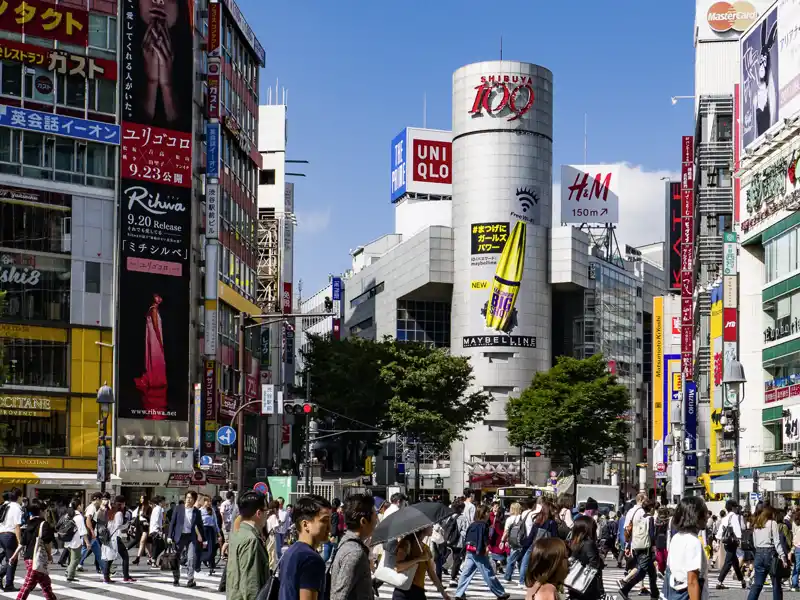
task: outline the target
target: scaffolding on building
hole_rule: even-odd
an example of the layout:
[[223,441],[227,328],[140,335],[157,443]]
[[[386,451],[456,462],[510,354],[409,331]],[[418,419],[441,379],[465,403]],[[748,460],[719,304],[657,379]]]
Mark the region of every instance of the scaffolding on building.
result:
[[258,244],[257,285],[256,296],[258,306],[265,312],[282,312],[280,301],[279,289],[280,279],[280,258],[279,225],[274,208],[260,208],[258,212]]

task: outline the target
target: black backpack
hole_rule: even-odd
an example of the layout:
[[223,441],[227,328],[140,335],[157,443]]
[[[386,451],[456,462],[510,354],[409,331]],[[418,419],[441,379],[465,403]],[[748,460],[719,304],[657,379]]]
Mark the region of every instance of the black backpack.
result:
[[68,542],[72,540],[77,532],[77,528],[73,518],[68,512],[61,517],[56,525],[56,538],[63,542]]
[[740,545],[742,551],[747,552],[755,552],[755,547],[753,533],[753,529],[744,529],[742,532],[741,544]]
[[443,529],[443,533],[445,544],[450,548],[459,548],[461,543],[461,538],[458,523],[458,515],[453,515],[446,523]]
[[4,522],[8,513],[9,507],[9,502],[4,502],[0,507],[0,523]]
[[527,510],[513,523],[509,531],[507,538],[509,545],[513,550],[523,546],[527,535],[525,526],[525,522],[527,517]]

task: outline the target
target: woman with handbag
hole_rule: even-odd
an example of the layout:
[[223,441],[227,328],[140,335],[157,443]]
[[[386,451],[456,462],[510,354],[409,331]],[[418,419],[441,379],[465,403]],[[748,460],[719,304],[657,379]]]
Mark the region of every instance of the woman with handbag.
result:
[[[392,600],[426,600],[425,582],[426,576],[430,577],[443,600],[451,600],[437,574],[432,554],[427,545],[420,541],[431,535],[433,527],[428,527],[427,529],[408,535],[398,543],[395,555],[396,559],[394,570],[400,575],[408,578],[408,583],[395,587],[392,596]],[[375,577],[379,575],[378,570]]]
[[708,600],[708,559],[700,536],[706,522],[708,513],[705,503],[699,496],[684,497],[678,506],[672,519],[672,526],[675,532],[670,538],[665,572],[663,595],[669,600]]
[[781,580],[790,575],[788,558],[782,544],[780,530],[774,518],[774,512],[772,506],[764,506],[756,518],[753,527],[753,541],[755,548],[754,573],[754,580],[748,596],[748,600],[757,600],[762,590],[768,574],[771,578],[773,600],[782,600],[783,596]]
[[602,572],[605,566],[596,542],[597,536],[597,523],[593,518],[586,516],[580,516],[574,520],[569,545],[570,555],[570,571],[568,575],[566,584],[568,588],[570,598],[584,600],[601,600],[604,596],[604,590]]
[[209,569],[209,575],[213,575],[216,564],[216,555],[219,542],[221,535],[217,518],[212,506],[212,502],[210,496],[204,496],[202,506],[200,510],[203,524],[203,539],[207,541],[207,546],[201,557]]
[[17,596],[17,600],[26,600],[32,591],[39,585],[46,600],[56,600],[48,570],[48,563],[52,562],[51,545],[55,538],[55,530],[47,521],[42,514],[42,503],[39,499],[35,498],[30,501],[29,508],[29,518],[22,534],[22,544],[24,548],[24,560],[27,570],[24,582]]
[[103,561],[103,567],[104,583],[109,584],[114,583],[111,579],[111,569],[113,561],[117,558],[122,557],[123,583],[134,583],[136,579],[130,578],[129,567],[130,560],[127,548],[122,540],[121,535],[125,527],[124,515],[125,511],[125,496],[118,495],[106,511],[104,516],[105,526],[101,527],[101,517],[98,515],[98,538],[101,543],[101,554]]

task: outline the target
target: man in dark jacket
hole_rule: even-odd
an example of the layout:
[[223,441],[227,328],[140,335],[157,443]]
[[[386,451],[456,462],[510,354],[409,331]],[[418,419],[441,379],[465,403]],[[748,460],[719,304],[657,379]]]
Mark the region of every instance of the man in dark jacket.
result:
[[[202,548],[206,543],[203,539],[203,524],[200,510],[194,507],[198,497],[196,492],[190,491],[186,494],[184,506],[173,511],[169,529],[169,539],[175,543],[179,558],[185,548],[187,552],[187,582],[186,587],[193,588],[197,586],[194,580],[195,573],[200,571],[200,559]],[[173,569],[174,586],[179,587],[180,571],[180,560],[176,560]]]

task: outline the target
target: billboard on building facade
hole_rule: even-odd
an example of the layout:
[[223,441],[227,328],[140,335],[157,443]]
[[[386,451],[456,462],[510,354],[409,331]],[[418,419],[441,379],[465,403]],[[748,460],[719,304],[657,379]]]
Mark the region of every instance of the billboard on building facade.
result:
[[681,202],[681,182],[670,182],[667,188],[668,226],[668,246],[669,289],[679,291],[681,286],[682,257],[681,246],[681,227],[682,223]]
[[[118,414],[120,418],[188,421],[189,391],[189,323],[192,222],[192,107],[193,73],[192,0],[180,0],[163,8],[148,9],[135,0],[124,0],[120,42],[124,59],[120,95],[122,106],[123,149],[121,153],[120,212],[120,245],[117,342],[115,355],[118,365]],[[158,85],[148,85],[150,71],[162,68],[161,55],[167,49],[172,57],[172,68],[159,74]]]
[[619,222],[619,167],[615,165],[561,165],[561,223],[604,223],[615,224]]
[[[791,83],[788,79],[781,83],[779,76],[781,72],[779,62],[782,54],[789,61],[786,51],[779,53],[779,9],[777,4],[764,13],[742,37],[740,43],[740,60],[741,76],[740,83],[741,105],[741,130],[743,147],[747,149],[760,141],[767,131],[779,123],[779,119],[791,116],[790,110],[782,111],[781,85]],[[787,100],[791,101],[796,93],[787,88]],[[794,38],[791,46],[796,48],[797,42]],[[784,68],[783,73],[788,76],[788,70]],[[799,75],[800,71],[795,71],[794,75]]]
[[4,0],[0,6],[0,30],[8,31],[20,34],[24,34],[29,38],[43,38],[58,41],[77,46],[87,46],[89,30],[89,16],[88,11],[62,4],[57,5],[39,0]]
[[774,0],[725,1],[715,0],[696,0],[696,38],[698,42],[705,42],[730,41],[738,39],[758,18],[762,12],[772,4]]
[[663,440],[665,435],[664,410],[664,373],[663,366],[665,325],[664,324],[664,296],[653,297],[653,350],[652,354],[653,390],[652,396],[653,400],[652,412],[653,418],[652,431],[654,452],[653,457],[653,471],[658,473],[658,465],[663,462],[663,450],[657,451],[659,447],[663,448]]
[[[711,291],[710,337],[710,360],[709,383],[709,395],[711,411],[720,410],[724,405],[724,400],[722,383],[724,370],[724,355],[723,338],[724,332],[723,287],[717,284]],[[727,462],[729,458],[719,442],[722,438],[721,433],[712,431],[711,440],[711,456],[712,468],[715,463]]]
[[452,195],[452,133],[447,131],[413,128],[406,128],[393,139],[391,147],[391,201],[394,202],[407,193],[415,195],[448,196]]

